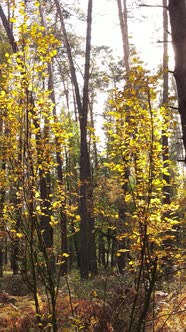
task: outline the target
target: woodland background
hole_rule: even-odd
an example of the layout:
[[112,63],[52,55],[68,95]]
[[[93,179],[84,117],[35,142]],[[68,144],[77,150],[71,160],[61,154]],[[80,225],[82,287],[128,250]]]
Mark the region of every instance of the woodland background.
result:
[[[0,232],[0,331],[92,331],[99,332],[186,331],[186,318],[185,261],[186,255],[185,188],[186,106],[186,58],[185,54],[186,26],[186,1],[166,0],[158,3],[121,0],[113,1],[118,12],[118,25],[120,29],[122,56],[117,56],[109,45],[96,46],[91,41],[94,16],[94,0],[87,0],[85,13],[79,1],[25,1],[3,0],[0,5]],[[138,51],[133,34],[137,34],[137,25],[159,10],[158,28],[152,37],[156,46],[162,49],[162,60],[154,69],[153,53],[148,50],[149,57],[147,65],[143,61],[143,53]],[[173,44],[175,59],[175,69],[170,69],[169,63],[173,64],[171,43]],[[84,37],[75,31],[74,26],[81,27]]]

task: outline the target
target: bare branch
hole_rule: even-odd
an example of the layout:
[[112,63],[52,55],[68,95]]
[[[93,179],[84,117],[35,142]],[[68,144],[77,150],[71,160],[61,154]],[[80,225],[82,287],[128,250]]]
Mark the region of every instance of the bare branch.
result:
[[2,21],[4,28],[6,32],[11,46],[14,53],[18,52],[17,51],[17,45],[15,41],[14,36],[11,29],[10,25],[6,16],[3,10],[1,4],[0,7],[0,17]]
[[[176,110],[178,110],[178,107],[173,106],[169,105],[166,107]],[[182,139],[183,139],[183,138],[182,137]]]
[[142,7],[153,8],[151,7],[156,8],[163,8],[167,10],[168,10],[168,6],[158,5],[152,5],[144,4],[140,4],[137,6]]
[[181,162],[186,163],[186,160],[182,159],[178,159],[177,162]]
[[157,43],[172,43],[172,41],[168,40],[164,40],[160,41],[162,40],[157,40]]

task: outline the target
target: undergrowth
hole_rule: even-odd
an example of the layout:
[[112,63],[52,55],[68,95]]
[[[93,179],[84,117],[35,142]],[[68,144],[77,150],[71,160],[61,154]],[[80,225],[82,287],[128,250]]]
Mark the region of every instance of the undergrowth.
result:
[[[77,272],[74,271],[67,279],[63,278],[61,287],[59,291],[57,306],[57,312],[59,332],[75,332],[79,331],[88,332],[128,332],[128,325],[129,317],[135,294],[135,289],[132,284],[130,275],[121,276],[110,271],[104,271],[98,276],[87,281],[80,281]],[[186,332],[186,288],[183,287],[185,281],[182,275],[182,279],[180,282],[180,277],[176,277],[173,283],[168,287],[166,282],[162,283],[162,288],[154,291],[153,296],[146,321],[143,328],[145,332]],[[45,294],[41,293],[39,297],[42,310],[42,326],[38,326],[34,311],[34,303],[31,295],[23,296],[11,296],[5,292],[0,292],[0,332],[31,332],[42,331],[51,332],[51,328],[47,325],[48,319],[47,308]],[[138,303],[139,307],[144,302],[144,294],[142,294]]]

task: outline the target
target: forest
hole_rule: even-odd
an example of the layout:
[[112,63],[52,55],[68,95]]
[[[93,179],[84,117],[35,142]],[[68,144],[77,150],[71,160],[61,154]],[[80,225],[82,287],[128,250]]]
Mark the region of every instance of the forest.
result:
[[[186,173],[185,168],[186,156],[186,0],[134,0],[69,0],[1,0],[0,5],[0,332],[174,332],[186,332]],[[104,33],[111,34],[111,29],[113,34],[113,45],[95,43],[96,39]],[[145,37],[151,31],[151,44],[146,45]],[[95,23],[99,12],[104,24]],[[107,6],[111,9],[110,16],[105,19]],[[112,20],[116,20],[117,30],[113,29]]]

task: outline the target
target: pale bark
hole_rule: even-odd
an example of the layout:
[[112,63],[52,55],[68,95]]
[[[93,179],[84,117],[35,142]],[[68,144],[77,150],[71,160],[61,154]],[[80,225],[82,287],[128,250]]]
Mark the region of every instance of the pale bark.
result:
[[[127,4],[127,0],[123,0],[122,4],[121,0],[117,0],[118,10],[118,14],[120,23],[120,27],[122,39],[123,51],[123,57],[124,65],[126,72],[126,74],[128,74],[130,70],[129,55],[129,48],[128,27],[128,23]],[[124,181],[124,183],[122,187],[123,191],[123,196],[125,202],[125,197],[128,192],[129,192],[128,185],[130,173],[130,170],[128,166],[128,158],[126,157],[127,158],[123,158],[123,162],[125,169],[123,177]],[[127,263],[128,257],[128,253],[122,253],[118,258],[117,256],[118,268],[120,273],[124,273],[124,269]],[[127,204],[123,203],[119,208],[119,220],[124,224],[126,220],[126,217],[128,210]],[[128,239],[125,239],[121,241],[118,241],[118,250],[126,248],[128,248]],[[130,116],[126,117],[126,122],[130,123]],[[128,84],[126,80],[126,85]]]
[[127,73],[130,69],[129,60],[129,49],[128,30],[128,20],[127,9],[127,5],[126,0],[123,0],[123,6],[121,0],[117,0],[118,10],[118,14],[120,23],[120,27],[122,38],[123,53],[124,61],[124,65]]

